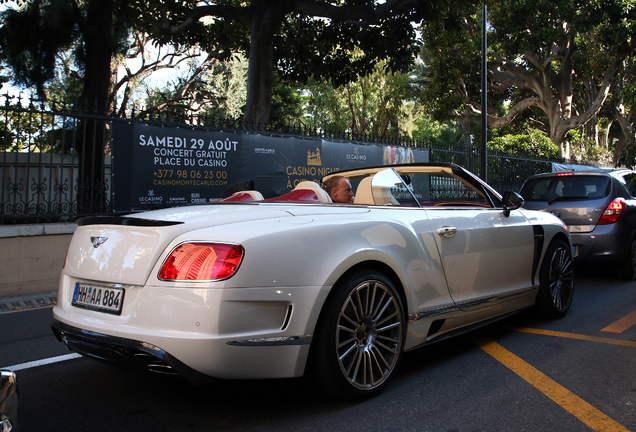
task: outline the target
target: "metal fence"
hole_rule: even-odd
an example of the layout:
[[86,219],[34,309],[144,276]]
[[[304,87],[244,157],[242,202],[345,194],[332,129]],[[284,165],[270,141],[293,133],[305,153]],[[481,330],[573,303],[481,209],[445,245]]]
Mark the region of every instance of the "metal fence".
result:
[[[66,221],[73,221],[85,216],[100,214],[112,214],[111,204],[110,125],[114,117],[101,110],[80,110],[71,105],[31,100],[25,101],[8,95],[0,95],[0,223],[6,224]],[[420,142],[396,137],[356,136],[346,132],[319,130],[311,127],[286,125],[246,125],[233,120],[198,117],[181,117],[163,113],[152,117],[139,118],[133,111],[127,114],[127,120],[169,125],[215,126],[239,130],[355,141],[357,143],[401,145],[429,149],[430,162],[452,162],[465,167],[479,175],[481,171],[479,152],[473,148],[468,149],[437,143]],[[551,162],[564,162],[507,154],[488,154],[488,181],[497,191],[518,190],[525,178],[536,173],[551,171]]]

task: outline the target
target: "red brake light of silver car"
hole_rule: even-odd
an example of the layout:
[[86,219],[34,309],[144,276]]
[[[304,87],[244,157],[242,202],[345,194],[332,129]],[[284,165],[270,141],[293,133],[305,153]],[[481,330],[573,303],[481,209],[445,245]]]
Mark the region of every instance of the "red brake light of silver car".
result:
[[159,274],[160,280],[220,280],[229,278],[236,272],[242,260],[244,253],[243,248],[238,245],[218,243],[198,243],[184,243],[175,248],[165,262]]
[[612,224],[618,221],[622,215],[626,207],[626,203],[625,199],[621,198],[616,198],[607,207],[597,225],[603,225]]

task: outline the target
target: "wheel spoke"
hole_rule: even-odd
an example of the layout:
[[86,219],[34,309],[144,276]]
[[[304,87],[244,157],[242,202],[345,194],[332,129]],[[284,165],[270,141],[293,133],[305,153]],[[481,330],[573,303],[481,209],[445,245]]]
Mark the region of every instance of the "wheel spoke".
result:
[[[378,295],[381,297],[376,301],[377,305],[375,309],[371,311],[372,312],[368,315],[375,318],[377,322],[377,318],[382,312],[379,310],[381,309],[384,302],[385,296],[386,298],[388,292],[384,291]],[[391,301],[391,299],[388,300]]]
[[[385,359],[377,349],[377,348],[368,353],[369,357],[369,368],[371,384],[376,385],[383,380],[384,376],[387,372],[391,370],[391,366],[387,363]],[[377,372],[378,377],[376,381],[375,377],[374,368]]]
[[353,343],[339,358],[341,365],[345,360],[351,353],[355,353],[354,354],[353,360],[351,360],[351,364],[353,364],[358,353],[357,347],[355,343]]
[[391,318],[390,316],[386,318],[382,319],[381,319],[384,314],[387,310],[392,304],[393,304],[394,300],[391,296],[384,304],[381,310],[376,314],[374,314],[374,321],[378,323],[383,322],[387,321],[386,320]]
[[396,337],[386,336],[385,336],[378,334],[377,336],[376,334],[376,339],[378,342],[378,344],[380,340],[385,341],[388,343],[399,344],[399,340],[396,334]]
[[[396,322],[392,322],[392,323],[386,326],[381,328],[377,328],[377,332],[379,333],[387,331],[393,329],[397,327],[401,327],[401,322],[397,321]],[[393,317],[397,316],[397,311],[396,313],[391,316]]]
[[[378,327],[381,325],[383,325],[390,320],[394,318],[398,315],[398,312],[396,311],[395,310],[392,314],[386,317],[381,321],[376,321],[376,326]],[[383,329],[385,328],[389,328],[394,324],[400,324],[402,323],[392,321],[393,324],[389,324],[389,326],[385,327],[381,328]],[[378,330],[379,331],[380,331],[379,327]]]
[[[353,306],[353,303],[351,303],[351,308],[349,308],[343,309],[343,311],[340,315],[340,317],[345,319],[353,328],[357,327],[360,320],[359,316],[357,312]],[[355,316],[352,318],[345,312],[348,310],[352,310]],[[343,324],[338,324],[341,325]]]
[[349,297],[346,302],[344,307],[343,310],[351,310],[354,316],[355,317],[351,318],[347,315],[343,315],[353,324],[356,325],[357,322],[361,319],[359,311],[356,307],[355,303],[351,297]]
[[[396,351],[390,347],[378,341],[374,349],[378,350],[379,353],[379,348],[382,348],[392,354],[397,354],[397,351]],[[389,367],[388,363],[387,366],[388,367]]]
[[372,287],[371,292],[369,296],[370,300],[370,303],[368,304],[367,315],[374,315],[374,311],[376,302],[376,300],[378,285],[374,282]]
[[[353,373],[350,377],[350,379],[354,382],[358,381],[357,380],[358,375],[360,371],[360,366],[362,366],[364,373],[364,352],[363,352],[359,350],[355,350],[355,356],[352,364],[353,368],[354,366]],[[349,371],[348,373],[352,370],[349,367]]]
[[353,336],[348,339],[344,341],[341,342],[338,346],[338,350],[339,350],[345,347],[350,344],[354,344],[351,346],[355,347],[355,343],[356,339],[355,336]]

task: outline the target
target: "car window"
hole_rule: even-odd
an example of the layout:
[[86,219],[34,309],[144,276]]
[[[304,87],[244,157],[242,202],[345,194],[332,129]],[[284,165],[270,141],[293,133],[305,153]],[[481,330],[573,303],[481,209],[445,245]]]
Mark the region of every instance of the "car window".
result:
[[403,178],[392,169],[386,169],[375,174],[372,179],[371,184],[373,200],[376,205],[391,205],[415,207],[419,207],[409,186],[405,183]]
[[631,197],[634,197],[636,192],[636,173],[630,173],[619,177],[619,179],[622,179],[622,182],[625,188]]
[[[448,172],[418,172],[397,174],[394,170],[388,169],[375,174],[372,181],[373,189],[373,202],[380,205],[425,206],[492,207],[491,202],[484,192],[476,188],[465,180]],[[361,199],[357,202],[364,202],[365,186],[362,182],[356,195]]]
[[437,173],[415,173],[409,175],[410,184],[414,194],[422,206],[468,206],[491,207],[491,203],[482,191],[476,189],[471,185],[458,177],[446,172],[441,172]]
[[545,201],[549,202],[558,199],[600,199],[606,197],[609,193],[609,177],[596,175],[578,175],[566,174],[564,175],[548,176],[528,180],[524,185],[520,193],[526,201]]

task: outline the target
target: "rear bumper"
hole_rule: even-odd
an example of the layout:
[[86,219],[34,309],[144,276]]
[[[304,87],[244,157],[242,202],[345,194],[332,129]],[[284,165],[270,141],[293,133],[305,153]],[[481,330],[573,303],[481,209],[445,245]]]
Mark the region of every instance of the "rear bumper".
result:
[[207,289],[186,287],[120,286],[125,292],[121,316],[76,307],[72,305],[72,290],[76,279],[63,275],[57,304],[53,310],[54,317],[53,332],[71,350],[87,357],[111,364],[179,375],[194,383],[214,378],[221,379],[289,378],[303,375],[316,319],[319,312],[322,287],[280,287]]
[[614,263],[618,264],[622,263],[627,259],[629,247],[632,236],[632,232],[624,232],[619,225],[602,225],[596,227],[591,233],[571,233],[572,243],[575,250],[575,254],[574,258],[575,262],[598,263]]
[[187,366],[160,348],[150,344],[128,339],[111,336],[85,330],[70,326],[55,319],[52,324],[52,329],[57,339],[65,344],[69,350],[104,363],[128,368],[181,376],[192,383],[200,383],[208,381],[212,378],[202,374]]

